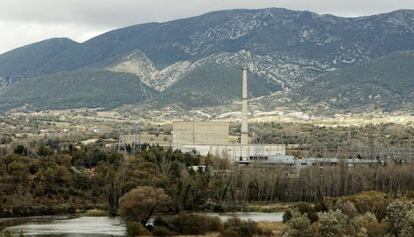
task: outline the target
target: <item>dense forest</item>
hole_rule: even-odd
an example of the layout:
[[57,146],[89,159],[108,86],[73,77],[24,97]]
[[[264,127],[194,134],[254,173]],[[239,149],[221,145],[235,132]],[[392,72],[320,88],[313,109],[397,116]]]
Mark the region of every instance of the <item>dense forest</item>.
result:
[[[343,163],[333,166],[304,168],[299,170],[285,167],[252,165],[248,166],[239,166],[213,156],[204,157],[157,146],[141,145],[135,154],[121,154],[99,142],[89,145],[75,145],[57,140],[46,139],[23,145],[15,145],[8,149],[0,149],[0,217],[37,215],[84,212],[93,209],[105,210],[108,215],[120,215],[126,220],[139,226],[128,225],[132,232],[141,231],[151,217],[159,213],[174,215],[181,214],[169,221],[180,223],[183,213],[205,211],[219,212],[224,211],[246,210],[247,205],[254,203],[296,202],[319,203],[326,201],[326,197],[338,197],[357,194],[366,191],[378,191],[390,198],[410,198],[414,196],[414,165],[395,163],[380,163],[367,166],[349,167]],[[158,220],[167,225],[164,220]]]
[[222,210],[238,208],[249,202],[289,202],[298,201],[317,202],[326,196],[338,196],[354,194],[365,191],[379,191],[395,196],[411,194],[414,189],[414,166],[389,163],[385,166],[381,163],[369,166],[348,167],[344,164],[332,167],[310,167],[298,170],[284,167],[238,166],[212,156],[203,157],[156,146],[143,145],[135,155],[126,155],[118,153],[111,148],[106,148],[98,143],[93,145],[76,147],[71,144],[61,144],[57,141],[44,140],[30,146],[17,145],[13,150],[2,150],[0,158],[0,206],[2,216],[13,216],[37,214],[48,214],[56,212],[73,212],[93,208],[106,208],[111,213],[117,213],[119,199],[127,192],[138,186],[149,186],[163,189],[171,199],[170,211],[177,212],[184,210]]

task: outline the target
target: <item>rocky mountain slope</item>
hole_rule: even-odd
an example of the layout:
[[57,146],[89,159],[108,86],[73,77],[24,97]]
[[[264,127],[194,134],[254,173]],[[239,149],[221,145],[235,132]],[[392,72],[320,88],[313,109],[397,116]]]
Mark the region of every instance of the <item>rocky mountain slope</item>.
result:
[[[0,111],[28,104],[44,107],[63,108],[79,106],[97,106],[110,108],[121,104],[154,103],[161,105],[177,104],[187,107],[211,106],[229,103],[240,97],[241,66],[247,64],[251,72],[250,97],[267,97],[275,93],[287,94],[286,107],[292,104],[288,101],[305,101],[332,106],[337,106],[328,102],[331,98],[315,80],[326,80],[337,72],[357,73],[362,82],[370,78],[361,70],[357,72],[357,65],[362,65],[398,51],[414,50],[414,10],[403,10],[368,17],[346,18],[300,11],[273,8],[258,10],[236,10],[212,12],[201,16],[163,23],[152,23],[132,26],[108,32],[80,44],[66,39],[49,40],[11,51],[0,56]],[[374,93],[378,88],[365,83],[368,87],[360,93]],[[349,109],[356,105],[351,101],[337,108]],[[382,65],[384,70],[392,64]],[[303,88],[313,89],[302,92]],[[403,99],[394,101],[401,104]],[[397,103],[393,108],[402,107]],[[67,90],[69,85],[74,90]]]
[[414,102],[414,51],[407,51],[405,52],[398,52],[373,60],[369,62],[325,74],[303,87],[298,89],[291,95],[296,101],[310,105],[316,105],[345,110],[352,108],[354,111],[359,110],[363,111],[372,106],[385,111],[391,111],[396,109],[413,108]]

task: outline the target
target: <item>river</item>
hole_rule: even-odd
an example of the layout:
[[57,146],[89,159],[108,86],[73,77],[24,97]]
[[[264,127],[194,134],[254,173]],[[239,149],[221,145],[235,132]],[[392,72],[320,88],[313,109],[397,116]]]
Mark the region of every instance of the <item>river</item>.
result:
[[56,236],[79,237],[90,237],[125,236],[126,227],[121,221],[120,218],[100,217],[80,217],[58,216],[47,216],[45,217],[15,218],[0,219],[0,228],[6,228],[2,231],[8,230],[15,235],[19,235],[22,231],[25,236],[47,237]]
[[283,221],[283,212],[277,213],[269,213],[249,212],[236,212],[232,213],[207,213],[206,215],[219,217],[222,221],[225,221],[229,219],[229,218],[236,217],[242,220],[252,220],[256,222],[279,222]]
[[[54,237],[58,236],[67,237],[97,237],[120,236],[125,236],[126,228],[124,223],[117,217],[86,217],[64,216],[44,216],[42,217],[14,218],[4,218],[0,219],[0,233],[7,230],[13,233],[14,236],[18,236],[22,231],[25,236],[42,237]],[[277,222],[282,221],[282,217],[283,213],[258,213],[252,212],[248,213],[238,212],[233,213],[224,213],[220,214],[214,213],[198,213],[200,214],[219,217],[223,222],[232,217],[237,217],[243,220],[264,221],[268,221]]]

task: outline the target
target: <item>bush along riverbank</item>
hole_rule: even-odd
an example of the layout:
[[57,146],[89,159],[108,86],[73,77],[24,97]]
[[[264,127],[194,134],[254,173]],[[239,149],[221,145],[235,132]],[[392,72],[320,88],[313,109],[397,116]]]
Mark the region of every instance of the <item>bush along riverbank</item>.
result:
[[380,192],[366,192],[355,195],[333,198],[326,198],[318,205],[310,205],[302,203],[298,204],[293,208],[286,212],[284,216],[284,222],[287,224],[286,235],[293,237],[332,236],[350,236],[385,237],[389,236],[406,237],[410,237],[414,236],[414,205],[411,198],[405,197],[396,199]]
[[[56,206],[52,205],[41,205],[25,207],[26,206],[20,206],[4,208],[0,208],[0,218],[28,217],[35,216],[46,216],[55,215],[76,214],[81,214],[85,213],[86,215],[93,216],[97,216],[89,212],[89,210],[101,210],[105,208],[104,206],[100,205],[78,205],[80,204],[74,205],[68,205],[65,204]],[[105,211],[104,211],[106,216],[109,214]]]
[[128,222],[127,227],[127,235],[131,237],[144,235],[149,236],[164,236],[187,235],[205,235],[209,233],[224,237],[239,237],[262,236],[272,236],[272,233],[259,227],[258,223],[251,221],[244,221],[237,218],[232,218],[224,222],[223,222],[217,217],[213,217],[194,214],[178,214],[178,215],[167,217],[158,217],[155,219],[153,224],[145,227],[141,223],[135,222]]
[[[119,206],[119,213],[126,222],[128,236],[150,235],[161,236],[184,235],[203,235],[207,233],[214,232],[220,233],[221,236],[245,236],[247,237],[257,235],[271,235],[271,233],[259,228],[257,223],[252,221],[243,221],[234,217],[224,222],[217,217],[208,216],[196,214],[189,214],[181,213],[171,216],[162,216],[171,206],[171,197],[161,188],[156,188],[149,186],[138,186],[127,193],[120,199]],[[155,216],[153,223],[148,222]]]

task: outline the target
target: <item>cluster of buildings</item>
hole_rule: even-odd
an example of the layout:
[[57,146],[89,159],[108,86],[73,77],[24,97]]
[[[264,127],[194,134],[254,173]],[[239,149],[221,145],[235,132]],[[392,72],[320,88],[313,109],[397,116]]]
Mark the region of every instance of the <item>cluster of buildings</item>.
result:
[[173,148],[178,149],[184,152],[193,152],[202,155],[206,155],[210,154],[229,159],[234,162],[254,160],[258,158],[264,159],[275,158],[289,158],[286,154],[286,144],[250,144],[248,134],[248,69],[245,65],[243,68],[242,87],[242,101],[241,124],[241,131],[240,142],[235,143],[230,141],[230,128],[228,122],[175,122],[173,125]]
[[[239,141],[233,142],[230,135],[230,127],[229,122],[213,121],[209,121],[173,122],[172,139],[163,139],[169,142],[161,144],[167,146],[172,146],[174,150],[180,150],[183,152],[190,152],[205,156],[209,154],[228,159],[233,162],[237,162],[241,165],[276,165],[294,168],[298,168],[310,166],[335,166],[344,161],[348,166],[352,166],[362,164],[372,164],[378,162],[371,160],[340,160],[336,158],[317,158],[297,159],[293,156],[286,155],[286,144],[253,144],[249,142],[248,129],[248,68],[243,66],[242,89],[242,94],[241,131]],[[144,141],[135,135],[126,135],[123,137],[121,136],[120,140],[134,144],[144,143]]]

